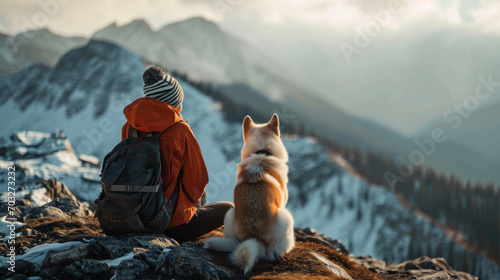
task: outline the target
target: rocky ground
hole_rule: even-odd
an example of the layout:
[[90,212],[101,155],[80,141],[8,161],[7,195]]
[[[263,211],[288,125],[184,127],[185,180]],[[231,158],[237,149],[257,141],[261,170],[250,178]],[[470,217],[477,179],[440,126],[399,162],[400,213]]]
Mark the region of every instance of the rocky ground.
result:
[[[15,272],[8,271],[9,237],[9,232],[0,233],[6,238],[0,246],[1,264],[0,276],[4,279],[179,279],[426,279],[478,279],[468,274],[454,271],[443,258],[433,259],[424,257],[394,265],[365,256],[355,256],[338,240],[334,240],[311,229],[295,229],[297,246],[281,259],[274,262],[260,261],[248,276],[244,276],[241,271],[229,264],[227,254],[203,249],[201,242],[208,236],[222,234],[219,230],[206,235],[194,241],[181,244],[163,234],[154,234],[107,236],[103,234],[91,209],[77,200],[65,186],[54,179],[41,184],[46,190],[49,202],[41,206],[33,206],[29,194],[17,200],[14,213],[10,213],[16,220],[16,251]],[[8,212],[8,205],[4,203],[0,205],[0,217],[2,217],[2,228],[6,228],[9,223],[5,219]]]

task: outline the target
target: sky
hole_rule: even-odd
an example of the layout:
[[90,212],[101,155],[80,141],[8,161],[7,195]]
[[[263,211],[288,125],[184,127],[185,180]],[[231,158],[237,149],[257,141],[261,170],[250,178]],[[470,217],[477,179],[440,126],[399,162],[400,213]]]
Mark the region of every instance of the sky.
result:
[[[169,23],[195,16],[201,16],[220,23],[238,33],[243,24],[249,28],[253,25],[265,25],[269,27],[304,25],[308,28],[327,27],[348,32],[355,26],[368,21],[377,13],[388,9],[392,5],[398,6],[397,20],[393,20],[388,28],[393,30],[409,24],[430,20],[439,24],[447,23],[454,26],[471,27],[486,33],[500,33],[500,2],[492,0],[444,0],[440,1],[424,0],[333,0],[276,0],[272,1],[226,0],[135,0],[89,0],[85,1],[67,0],[0,0],[0,31],[14,35],[27,27],[48,28],[60,34],[69,35],[89,36],[96,31],[112,23],[125,24],[137,18],[145,19],[153,28],[157,29]],[[234,25],[235,20],[238,24]]]
[[[411,135],[439,119],[442,114],[471,95],[478,84],[478,77],[492,75],[500,80],[500,56],[498,52],[500,45],[500,1],[486,0],[461,1],[457,0],[401,0],[226,0],[119,0],[90,0],[86,1],[66,0],[0,0],[0,32],[13,35],[26,30],[45,27],[55,33],[67,36],[88,36],[114,22],[121,26],[135,19],[144,19],[155,30],[167,24],[195,16],[202,16],[219,24],[224,30],[249,42],[273,58],[294,69],[304,77],[304,85],[332,104],[349,113],[371,119],[386,125],[407,135]],[[479,104],[484,107],[500,101],[498,94]]]
[[[424,0],[405,1],[381,0],[279,0],[269,1],[229,0],[135,0],[90,0],[86,1],[66,0],[20,0],[14,1],[0,0],[0,31],[12,34],[20,33],[25,26],[46,27],[60,34],[71,35],[88,36],[107,25],[112,23],[125,24],[137,18],[145,19],[152,27],[157,29],[169,23],[195,16],[202,16],[218,22],[238,33],[242,25],[255,24],[275,27],[286,25],[306,25],[308,29],[320,26],[335,29],[342,29],[347,32],[364,21],[369,21],[374,14],[388,9],[392,2],[401,7],[398,19],[391,22],[389,29],[398,29],[404,25],[429,20],[434,22],[448,23],[455,26],[469,26],[487,33],[500,33],[500,2],[492,0],[444,0],[440,1]],[[238,18],[243,18],[235,27],[232,23]]]

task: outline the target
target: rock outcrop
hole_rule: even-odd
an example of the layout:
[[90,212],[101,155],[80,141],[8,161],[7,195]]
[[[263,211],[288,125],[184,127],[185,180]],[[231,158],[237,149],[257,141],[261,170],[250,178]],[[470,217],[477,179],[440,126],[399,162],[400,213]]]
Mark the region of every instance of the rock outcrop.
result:
[[478,278],[464,272],[458,272],[454,270],[451,267],[444,258],[435,258],[423,257],[412,260],[405,261],[400,264],[387,264],[383,261],[366,256],[351,256],[352,260],[376,273],[386,280],[413,279],[425,280],[444,279],[450,279],[473,280]]
[[[309,228],[295,230],[296,246],[292,251],[276,262],[260,261],[248,275],[243,275],[242,271],[231,265],[227,254],[204,249],[201,244],[207,236],[221,235],[221,231],[217,230],[194,241],[181,244],[162,234],[133,234],[114,236],[107,236],[103,234],[91,209],[78,201],[64,185],[54,179],[49,182],[43,182],[42,186],[48,186],[50,195],[53,200],[41,206],[33,206],[27,194],[25,199],[20,199],[14,217],[22,226],[15,231],[19,233],[16,239],[16,250],[17,254],[15,272],[11,272],[3,266],[0,273],[3,279],[26,279],[34,275],[44,279],[147,279],[392,279],[478,279],[468,274],[454,271],[443,259],[433,259],[425,257],[395,265],[388,265],[382,261],[363,256],[355,256],[339,241],[330,238]],[[0,253],[3,257],[10,252],[5,242],[0,247]],[[0,216],[7,215],[7,208],[4,203],[0,208]],[[6,260],[2,259],[1,265],[6,266]]]

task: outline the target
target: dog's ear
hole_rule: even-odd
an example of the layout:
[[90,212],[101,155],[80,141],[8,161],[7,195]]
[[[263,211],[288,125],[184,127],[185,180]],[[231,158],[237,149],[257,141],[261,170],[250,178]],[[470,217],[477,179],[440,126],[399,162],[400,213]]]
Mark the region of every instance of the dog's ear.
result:
[[275,133],[279,136],[280,136],[279,121],[278,115],[275,112],[272,117],[270,121],[268,122],[267,126]]
[[244,120],[243,123],[243,136],[245,140],[246,138],[250,130],[255,124],[252,119],[249,115],[247,115]]

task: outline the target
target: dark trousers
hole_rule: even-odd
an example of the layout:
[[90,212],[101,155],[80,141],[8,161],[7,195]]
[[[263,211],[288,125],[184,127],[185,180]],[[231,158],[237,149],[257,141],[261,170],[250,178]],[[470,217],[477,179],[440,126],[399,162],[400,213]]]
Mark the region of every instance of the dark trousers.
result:
[[164,234],[175,239],[176,241],[181,242],[191,241],[223,225],[225,216],[230,209],[234,208],[234,204],[230,202],[216,202],[199,207],[192,218],[188,223],[167,229]]

